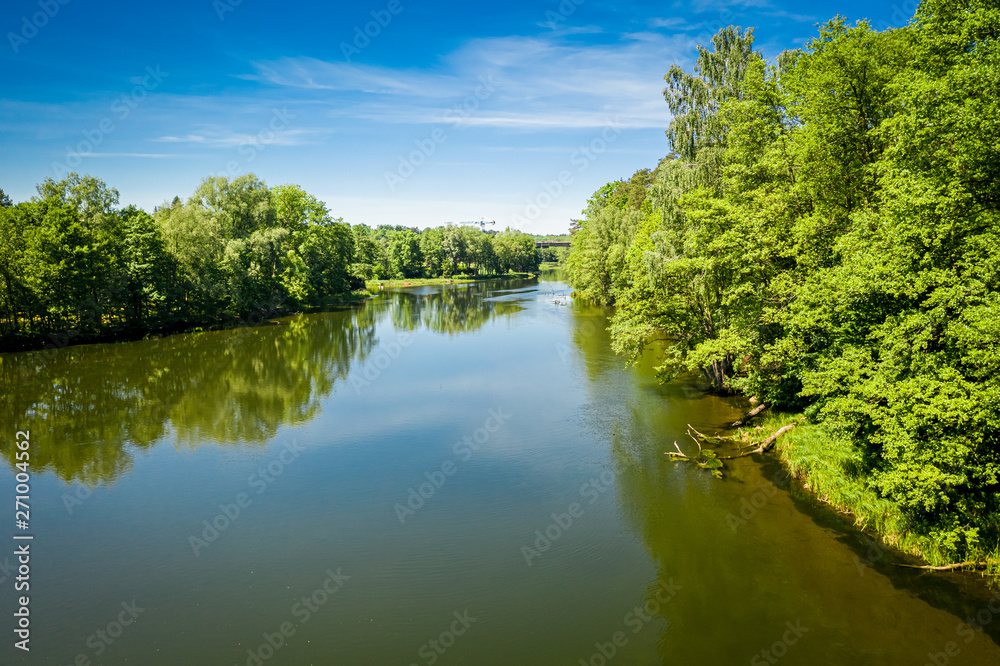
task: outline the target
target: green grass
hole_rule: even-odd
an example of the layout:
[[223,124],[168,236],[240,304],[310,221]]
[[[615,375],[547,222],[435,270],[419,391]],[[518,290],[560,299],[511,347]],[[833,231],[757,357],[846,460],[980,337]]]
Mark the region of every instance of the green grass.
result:
[[[840,511],[850,513],[859,529],[877,533],[888,544],[901,551],[923,559],[936,567],[954,563],[953,554],[943,551],[931,538],[911,531],[904,513],[897,504],[878,495],[867,482],[862,466],[861,453],[845,438],[824,425],[805,422],[778,438],[774,450],[793,476],[821,501]],[[760,426],[765,436],[801,418],[801,414],[771,413],[754,422],[754,427]],[[967,554],[965,559],[995,561],[1000,558],[1000,548]],[[1000,579],[1000,567],[994,566],[987,572],[996,584]]]

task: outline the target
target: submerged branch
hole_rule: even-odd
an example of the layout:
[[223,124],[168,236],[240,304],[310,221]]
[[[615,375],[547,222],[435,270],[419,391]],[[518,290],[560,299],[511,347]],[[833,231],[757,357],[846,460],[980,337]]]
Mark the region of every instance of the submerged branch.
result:
[[941,572],[950,571],[972,567],[976,569],[985,569],[992,565],[1000,565],[999,561],[987,560],[985,561],[969,561],[948,565],[941,566],[923,565],[913,565],[893,563],[896,567],[908,568]]

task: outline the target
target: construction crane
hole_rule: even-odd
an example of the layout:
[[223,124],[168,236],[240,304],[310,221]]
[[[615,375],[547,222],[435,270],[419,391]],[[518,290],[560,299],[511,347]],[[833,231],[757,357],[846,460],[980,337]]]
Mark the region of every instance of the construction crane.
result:
[[481,219],[480,221],[464,221],[453,223],[460,226],[467,226],[474,225],[479,226],[481,231],[485,233],[486,231],[485,227],[488,225],[495,225],[495,220],[485,221],[485,219]]

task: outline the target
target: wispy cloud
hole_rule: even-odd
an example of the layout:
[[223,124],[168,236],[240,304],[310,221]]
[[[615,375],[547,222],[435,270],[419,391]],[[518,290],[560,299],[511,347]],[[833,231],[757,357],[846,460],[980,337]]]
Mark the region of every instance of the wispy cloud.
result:
[[584,25],[580,26],[566,25],[561,25],[557,23],[546,22],[544,23],[538,23],[539,26],[550,30],[553,36],[565,36],[595,34],[601,34],[605,31],[602,27],[595,25]]
[[155,137],[152,141],[162,143],[191,143],[217,147],[235,147],[254,144],[286,146],[297,146],[315,144],[319,137],[329,134],[333,130],[314,129],[292,129],[273,132],[269,131],[263,131],[257,134],[218,131],[211,135],[199,134],[190,134],[183,136],[168,136]]
[[697,26],[690,25],[683,17],[671,17],[669,18],[653,18],[648,21],[648,25],[653,28],[691,29]]
[[255,71],[246,77],[285,90],[288,94],[329,106],[331,118],[362,118],[370,122],[425,124],[444,122],[445,113],[456,104],[470,99],[486,85],[492,89],[475,103],[476,111],[453,120],[466,126],[504,128],[520,130],[599,127],[618,116],[627,127],[658,127],[664,125],[666,113],[661,94],[663,74],[672,62],[683,61],[692,50],[692,40],[684,35],[665,35],[653,31],[622,35],[614,44],[572,44],[554,37],[511,37],[473,40],[444,58],[438,66],[427,70],[382,67],[341,62],[328,62],[312,58],[287,58],[252,63]]
[[779,18],[787,18],[796,22],[815,22],[819,20],[815,15],[810,15],[793,13],[786,10],[776,9],[775,9],[762,12],[762,15]]
[[274,61],[253,63],[256,73],[243,75],[239,78],[280,86],[320,91],[349,91],[385,95],[405,95],[421,97],[436,97],[444,95],[456,84],[455,77],[430,73],[418,70],[395,70],[383,67],[344,62],[330,62],[308,57],[296,58],[287,57]]
[[129,158],[163,159],[204,157],[204,154],[165,153],[144,153],[122,152],[86,152],[82,153],[77,153],[80,157]]
[[172,136],[165,136],[154,139],[159,142],[170,143],[202,143],[206,140],[204,136],[190,134],[182,137]]
[[[775,4],[770,0],[693,0],[688,6],[690,10],[698,13],[711,12],[731,12],[735,10],[751,8],[758,9],[766,9],[773,8]],[[682,6],[679,2],[674,6]]]

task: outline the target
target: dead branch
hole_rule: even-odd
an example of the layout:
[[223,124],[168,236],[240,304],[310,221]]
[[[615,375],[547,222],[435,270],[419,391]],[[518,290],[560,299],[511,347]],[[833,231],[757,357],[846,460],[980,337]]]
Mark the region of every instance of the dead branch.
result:
[[734,459],[749,456],[755,454],[761,454],[769,450],[780,436],[793,428],[797,425],[805,421],[805,416],[797,421],[782,427],[762,442],[757,448],[741,452],[739,455],[733,456],[718,457],[721,459]]
[[702,439],[708,439],[705,435],[699,432],[695,429],[689,424],[687,424],[688,434],[694,433],[692,437],[696,436]]
[[732,424],[732,427],[740,427],[747,424],[752,419],[758,415],[767,408],[767,403],[762,403],[740,419]]
[[991,565],[995,565],[1000,564],[1000,562],[988,560],[986,561],[970,561],[942,566],[920,565],[913,565],[893,563],[897,567],[917,569],[942,572],[952,571],[969,567],[973,567],[977,569],[984,569]]
[[769,437],[763,441],[756,451],[758,453],[762,453],[768,450],[782,434],[792,429],[797,425],[805,421],[805,416],[797,421],[781,428]]
[[712,436],[707,436],[701,433],[688,424],[687,427],[688,428],[687,433],[692,439],[699,443],[699,448],[701,448],[700,441],[719,443],[726,441],[735,441],[734,438],[720,435]]

